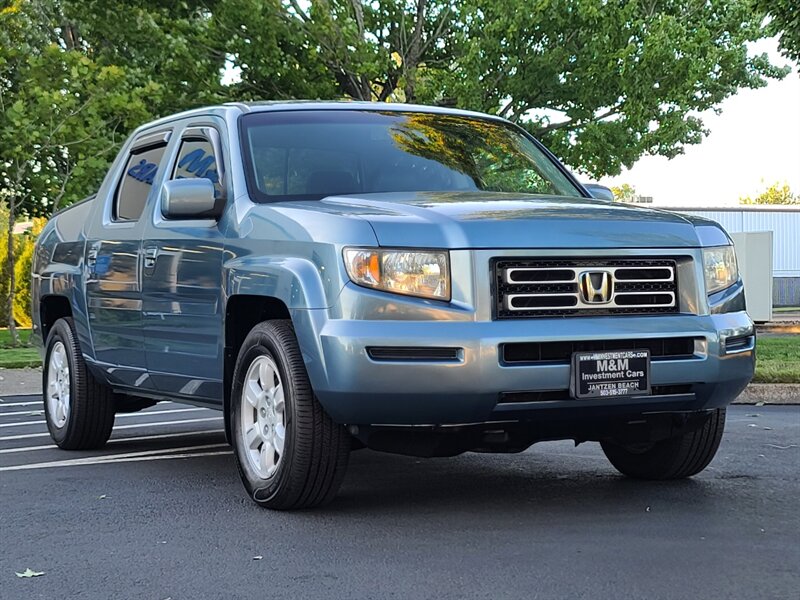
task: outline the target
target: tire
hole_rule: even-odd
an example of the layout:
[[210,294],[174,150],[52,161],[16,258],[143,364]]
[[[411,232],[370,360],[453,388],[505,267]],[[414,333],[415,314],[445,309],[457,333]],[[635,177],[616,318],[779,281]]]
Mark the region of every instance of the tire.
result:
[[717,452],[724,431],[726,408],[714,410],[701,428],[654,444],[645,449],[623,446],[610,441],[601,442],[602,449],[613,466],[621,473],[631,478],[654,480],[670,480],[686,478],[697,474],[706,468]]
[[344,427],[333,422],[314,395],[291,322],[287,320],[264,321],[255,326],[244,341],[239,353],[233,377],[230,420],[234,453],[238,470],[247,493],[258,504],[269,509],[286,510],[321,506],[331,501],[336,494],[346,471],[351,441]]
[[53,326],[47,339],[43,373],[43,400],[47,426],[51,436],[58,447],[68,450],[81,450],[96,449],[104,446],[111,434],[115,413],[114,395],[110,388],[99,381],[88,371],[79,346],[72,318],[61,318]]

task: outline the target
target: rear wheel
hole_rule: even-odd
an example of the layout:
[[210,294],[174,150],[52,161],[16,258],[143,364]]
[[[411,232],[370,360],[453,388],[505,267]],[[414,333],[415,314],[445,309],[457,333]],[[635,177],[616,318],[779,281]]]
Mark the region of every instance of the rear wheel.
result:
[[601,443],[604,453],[615,468],[626,476],[642,479],[659,480],[679,479],[693,476],[705,469],[714,457],[721,441],[725,424],[726,408],[714,410],[703,426],[697,429],[663,441],[643,446],[624,446],[611,441],[605,441]]
[[61,318],[53,325],[47,340],[43,374],[43,396],[46,420],[51,437],[60,448],[71,450],[95,449],[103,446],[110,436],[114,421],[115,410],[114,395],[110,388],[100,382],[88,371],[75,334],[74,324],[72,318]]
[[333,499],[344,477],[350,449],[350,437],[343,427],[333,422],[314,396],[291,323],[285,319],[262,322],[253,328],[241,347],[234,373],[231,400],[231,419],[232,439],[238,470],[247,492],[257,504],[272,509],[297,509],[322,505]]

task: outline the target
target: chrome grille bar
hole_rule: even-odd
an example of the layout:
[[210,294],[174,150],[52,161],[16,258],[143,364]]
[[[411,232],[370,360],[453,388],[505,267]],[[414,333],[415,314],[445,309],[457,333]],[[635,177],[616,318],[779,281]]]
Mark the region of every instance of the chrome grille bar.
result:
[[[608,267],[598,266],[596,267],[583,267],[519,268],[510,268],[505,270],[506,283],[513,284],[528,284],[547,283],[551,284],[560,283],[575,283],[579,274],[586,271],[599,270],[610,272],[616,281],[620,275],[645,271],[639,267]],[[624,277],[620,280],[628,283],[669,282],[674,280],[674,267],[657,267],[646,270],[660,276],[662,270],[667,277],[649,278],[630,278]],[[527,279],[513,278],[516,274],[521,273],[542,274],[560,272],[571,273],[571,277],[555,279]]]

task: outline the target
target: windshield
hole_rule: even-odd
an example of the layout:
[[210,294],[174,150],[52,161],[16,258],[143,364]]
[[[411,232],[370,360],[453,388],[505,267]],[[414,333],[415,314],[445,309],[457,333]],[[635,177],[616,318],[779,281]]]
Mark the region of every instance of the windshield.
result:
[[581,193],[557,165],[532,141],[517,129],[501,122],[447,114],[337,110],[299,111],[255,113],[242,117],[242,141],[249,189],[254,200],[264,202],[288,200],[315,200],[332,195],[388,192],[487,191],[540,194],[579,197]]

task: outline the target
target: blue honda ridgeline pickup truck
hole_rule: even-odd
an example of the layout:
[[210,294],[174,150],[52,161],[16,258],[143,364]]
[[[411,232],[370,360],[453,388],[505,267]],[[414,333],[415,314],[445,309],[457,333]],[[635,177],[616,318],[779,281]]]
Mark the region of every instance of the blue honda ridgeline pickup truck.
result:
[[219,409],[247,493],[260,505],[283,510],[324,504],[336,495],[352,449],[363,448],[421,456],[452,456],[466,451],[519,452],[542,440],[598,441],[615,469],[637,479],[687,478],[703,470],[715,455],[723,432],[726,407],[750,381],[755,363],[754,338],[731,240],[715,222],[610,202],[605,187],[582,185],[537,141],[509,122],[487,115],[427,107],[362,103],[227,104],[186,112],[140,127],[127,141],[95,196],[55,214],[39,237],[33,267],[33,326],[43,348],[45,414],[52,438],[63,449],[98,448],[108,441],[117,412],[131,412],[165,400]]

